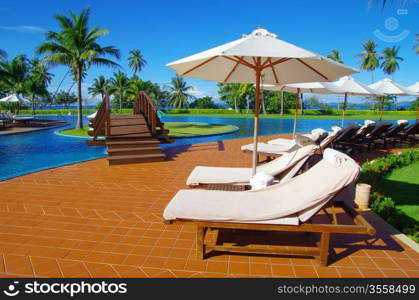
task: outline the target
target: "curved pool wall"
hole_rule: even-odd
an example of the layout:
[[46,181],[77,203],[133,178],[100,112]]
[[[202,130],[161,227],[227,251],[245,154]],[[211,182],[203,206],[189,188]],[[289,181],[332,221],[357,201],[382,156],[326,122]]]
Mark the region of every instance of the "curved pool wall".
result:
[[[94,159],[106,157],[106,147],[102,146],[89,147],[86,143],[86,138],[69,137],[55,133],[61,130],[74,127],[76,120],[76,116],[38,116],[36,118],[62,120],[68,122],[68,125],[62,127],[9,135],[0,135],[0,181],[22,175],[46,169]],[[166,116],[162,117],[162,122],[199,122],[219,124],[228,124],[237,126],[240,130],[228,134],[176,139],[172,144],[161,144],[162,148],[166,148],[194,144],[226,140],[250,137],[253,133],[253,118],[208,117],[188,116]],[[260,119],[260,135],[273,135],[293,132],[293,119],[273,119]],[[306,132],[319,127],[329,130],[332,125],[339,125],[341,120],[312,120],[302,119],[297,122],[297,132]],[[88,124],[86,116],[83,121]]]

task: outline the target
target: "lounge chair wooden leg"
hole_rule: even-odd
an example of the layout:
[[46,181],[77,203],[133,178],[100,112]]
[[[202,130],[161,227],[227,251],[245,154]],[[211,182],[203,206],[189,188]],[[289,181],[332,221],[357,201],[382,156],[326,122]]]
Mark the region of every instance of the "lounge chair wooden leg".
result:
[[323,232],[321,233],[320,250],[320,255],[319,260],[320,258],[320,264],[323,266],[327,266],[329,251],[330,232]]
[[205,231],[204,227],[201,226],[197,226],[196,246],[197,252],[197,259],[204,259],[205,253],[205,247],[204,243]]

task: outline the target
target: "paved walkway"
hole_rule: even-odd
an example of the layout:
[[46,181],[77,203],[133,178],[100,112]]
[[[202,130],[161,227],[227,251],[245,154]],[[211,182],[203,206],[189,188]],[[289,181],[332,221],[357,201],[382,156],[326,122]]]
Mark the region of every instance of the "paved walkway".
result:
[[[314,259],[267,256],[232,255],[214,255],[205,260],[195,260],[195,239],[194,228],[189,226],[163,225],[162,212],[167,203],[179,189],[184,188],[187,177],[195,165],[230,166],[250,166],[251,155],[241,153],[240,145],[251,141],[247,139],[203,144],[173,149],[169,154],[170,160],[165,162],[125,165],[109,167],[106,158],[48,170],[0,182],[0,276],[75,277],[238,277],[247,276],[310,277],[419,277],[419,255],[411,249],[394,240],[384,228],[378,227],[376,236],[348,235],[333,236],[331,242],[333,250],[327,267],[319,267]],[[292,237],[288,235],[285,239],[306,240],[305,236],[294,233]],[[283,234],[273,236],[261,234],[260,239],[284,238]]]

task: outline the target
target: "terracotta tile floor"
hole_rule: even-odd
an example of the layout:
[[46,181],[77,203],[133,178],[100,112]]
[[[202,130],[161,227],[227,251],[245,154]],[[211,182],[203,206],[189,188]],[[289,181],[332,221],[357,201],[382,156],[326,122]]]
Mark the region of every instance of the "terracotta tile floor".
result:
[[[169,162],[126,165],[109,167],[106,160],[102,159],[43,171],[5,181],[0,183],[0,276],[41,277],[256,277],[274,276],[279,277],[419,277],[419,254],[392,238],[384,228],[378,227],[376,236],[351,235],[333,235],[331,242],[332,248],[328,267],[319,267],[312,258],[215,254],[204,260],[195,259],[195,239],[193,226],[163,225],[162,212],[166,204],[178,190],[185,187],[185,180],[195,165],[230,166],[249,166],[252,156],[240,152],[240,145],[251,141],[247,139],[203,144],[169,150]],[[303,235],[271,234],[258,234],[257,239],[297,241],[308,240]],[[385,153],[375,153],[368,156],[374,157]],[[229,232],[223,232],[223,236],[229,237]]]

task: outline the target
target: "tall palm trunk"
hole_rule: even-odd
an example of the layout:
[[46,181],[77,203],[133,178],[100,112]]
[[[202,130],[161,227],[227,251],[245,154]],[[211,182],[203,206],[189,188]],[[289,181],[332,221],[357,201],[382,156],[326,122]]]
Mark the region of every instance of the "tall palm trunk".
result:
[[265,98],[262,94],[262,102],[261,100],[262,110],[263,114],[266,115],[267,114],[265,104]]
[[122,91],[120,94],[120,105],[119,112],[122,113]]
[[371,70],[371,83],[374,83],[374,72],[375,71]]
[[281,102],[280,113],[281,117],[283,114],[284,102],[284,98],[283,91],[281,91]]
[[302,93],[300,98],[301,100],[301,115],[304,115],[304,106],[303,95]]
[[82,77],[81,79],[82,69],[80,65],[77,71],[77,80],[78,98],[78,113],[77,118],[76,129],[81,129],[83,128],[82,109]]
[[31,98],[32,102],[32,115],[35,115],[35,96],[36,95],[32,94],[32,100]]
[[234,97],[234,104],[235,112],[238,113],[237,102],[237,97]]

